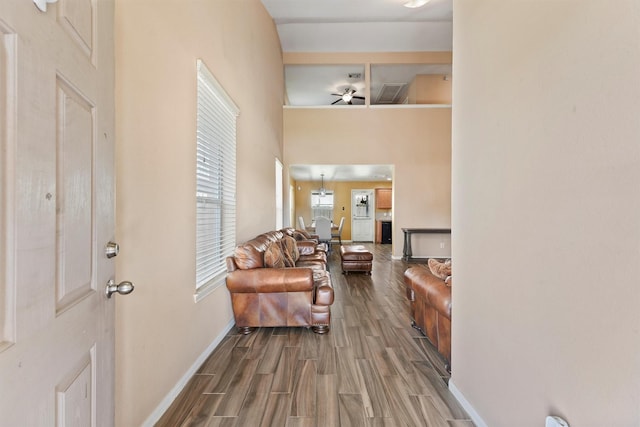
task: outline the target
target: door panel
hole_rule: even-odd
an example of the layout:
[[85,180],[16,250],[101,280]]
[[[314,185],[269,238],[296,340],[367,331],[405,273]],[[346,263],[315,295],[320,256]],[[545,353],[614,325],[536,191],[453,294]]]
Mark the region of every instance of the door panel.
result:
[[114,301],[104,295],[104,286],[114,274],[114,261],[106,258],[103,247],[114,237],[114,201],[113,2],[106,0],[60,0],[42,13],[29,0],[0,0],[0,33],[2,40],[0,47],[0,93],[3,104],[0,108],[2,154],[1,195],[2,258],[0,262],[0,397],[0,424],[14,426],[112,426],[114,422]]
[[12,344],[15,339],[15,307],[13,303],[15,292],[15,286],[13,262],[14,246],[13,210],[9,205],[14,193],[14,162],[15,146],[14,123],[16,111],[15,93],[16,87],[15,69],[17,64],[16,53],[17,35],[0,19],[0,237],[0,301],[0,352]]
[[59,5],[58,19],[61,25],[78,45],[79,49],[89,57],[93,57],[93,40],[95,37],[95,15],[96,9],[91,0],[62,0]]
[[92,201],[94,128],[93,117],[93,104],[61,77],[57,78],[57,145],[56,149],[57,193],[56,199],[57,225],[56,241],[57,251],[56,273],[57,312],[62,311],[94,291],[93,270],[93,205]]
[[360,190],[354,189],[351,191],[352,211],[352,225],[351,227],[352,241],[357,242],[374,242],[375,229],[374,208],[375,204],[374,197],[374,190]]

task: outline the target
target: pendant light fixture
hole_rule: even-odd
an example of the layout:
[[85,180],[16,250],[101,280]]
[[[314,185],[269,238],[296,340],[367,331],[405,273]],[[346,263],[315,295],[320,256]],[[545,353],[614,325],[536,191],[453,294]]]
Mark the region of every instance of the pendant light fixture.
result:
[[320,196],[325,196],[326,194],[326,190],[324,187],[324,174],[321,174],[321,186],[319,190]]

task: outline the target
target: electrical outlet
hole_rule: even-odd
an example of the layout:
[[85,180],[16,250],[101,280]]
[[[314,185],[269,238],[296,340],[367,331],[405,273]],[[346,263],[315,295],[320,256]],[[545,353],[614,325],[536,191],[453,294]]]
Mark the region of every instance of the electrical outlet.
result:
[[445,248],[445,243],[443,242],[440,243],[440,248],[443,249]]

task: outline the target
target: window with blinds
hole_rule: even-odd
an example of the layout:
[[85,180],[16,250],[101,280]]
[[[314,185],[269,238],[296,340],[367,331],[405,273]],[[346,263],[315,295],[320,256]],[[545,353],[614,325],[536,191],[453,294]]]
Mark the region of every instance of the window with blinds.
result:
[[275,229],[278,230],[282,229],[283,225],[283,205],[284,207],[283,198],[283,165],[276,157],[275,162],[275,185],[276,201],[275,199],[276,207],[276,220]]
[[318,191],[311,191],[311,198],[312,218],[314,219],[321,216],[331,219],[333,218],[334,200],[334,193],[330,191],[322,193]]
[[225,258],[233,253],[235,245],[236,199],[236,119],[240,111],[218,83],[202,61],[197,60],[197,130],[196,205],[196,301],[199,294],[214,289],[224,283],[226,272]]

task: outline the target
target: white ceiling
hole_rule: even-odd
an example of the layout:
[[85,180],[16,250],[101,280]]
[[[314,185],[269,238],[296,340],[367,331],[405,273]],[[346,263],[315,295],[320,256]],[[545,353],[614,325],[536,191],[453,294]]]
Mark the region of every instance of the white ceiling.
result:
[[321,182],[321,178],[324,173],[324,182],[339,181],[385,181],[393,179],[393,165],[363,165],[291,165],[289,169],[290,177],[297,181],[316,181]]
[[[283,52],[395,52],[452,51],[452,30],[453,0],[432,0],[423,7],[412,9],[402,6],[408,0],[261,0],[276,24]],[[339,93],[349,86],[357,90],[356,95],[365,95],[363,64],[349,65],[298,66],[288,65],[285,69],[285,81],[289,105],[329,105],[338,98],[330,93]],[[320,180],[320,174],[325,173],[325,180],[338,181],[377,181],[392,177],[393,169],[392,165],[294,165],[290,167],[290,175],[297,180]],[[416,74],[451,74],[451,65],[428,65],[403,64],[399,65],[372,65],[371,76],[371,104],[375,103],[383,83],[409,83]],[[361,72],[362,78],[349,78],[348,73]],[[354,99],[354,104],[362,103]]]
[[409,51],[447,51],[452,49],[452,20],[453,0],[432,0],[423,7],[411,9],[402,6],[407,0],[261,0],[276,23],[282,46],[283,52],[378,52]]

